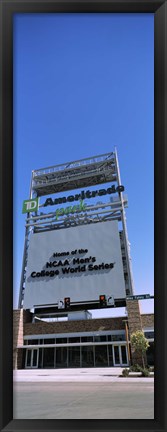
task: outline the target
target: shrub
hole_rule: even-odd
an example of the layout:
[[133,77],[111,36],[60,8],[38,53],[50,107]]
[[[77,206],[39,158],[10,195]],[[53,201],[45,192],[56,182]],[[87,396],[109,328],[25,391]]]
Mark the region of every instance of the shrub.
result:
[[122,370],[122,374],[125,378],[126,377],[129,375],[129,369],[126,369],[126,368]]
[[130,338],[132,350],[133,350],[137,353],[140,353],[142,357],[143,368],[145,368],[145,364],[144,355],[146,352],[149,346],[150,346],[147,339],[146,338],[143,331],[137,331],[133,333],[132,333]]
[[136,364],[134,366],[133,364],[130,368],[130,371],[133,372],[141,372],[142,368],[140,365]]
[[145,368],[144,368],[141,370],[142,374],[143,377],[148,377],[150,374],[149,370]]

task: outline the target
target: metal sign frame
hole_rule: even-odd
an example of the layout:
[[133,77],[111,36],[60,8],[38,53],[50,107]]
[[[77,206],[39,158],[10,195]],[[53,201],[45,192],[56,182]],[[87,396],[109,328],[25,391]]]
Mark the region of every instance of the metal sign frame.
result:
[[[33,199],[48,195],[66,192],[72,190],[87,188],[87,187],[109,183],[114,183],[120,192],[117,192],[116,199],[107,203],[97,202],[93,205],[88,205],[80,212],[60,216],[56,218],[55,211],[42,215],[38,212],[31,213],[27,213],[25,229],[25,237],[23,258],[20,289],[19,302],[18,307],[23,308],[29,243],[30,234],[49,230],[61,229],[85,224],[96,223],[106,221],[116,220],[120,222],[122,226],[120,233],[121,253],[122,253],[124,277],[125,281],[125,295],[133,295],[134,291],[134,286],[132,273],[130,251],[126,223],[125,208],[127,205],[127,198],[121,190],[121,182],[117,151],[113,152],[92,157],[63,164],[35,170],[32,171],[30,186],[30,194],[29,199]],[[123,300],[121,304],[125,306],[127,301]],[[85,305],[80,305],[80,309],[85,307]],[[94,307],[92,303],[89,309]]]

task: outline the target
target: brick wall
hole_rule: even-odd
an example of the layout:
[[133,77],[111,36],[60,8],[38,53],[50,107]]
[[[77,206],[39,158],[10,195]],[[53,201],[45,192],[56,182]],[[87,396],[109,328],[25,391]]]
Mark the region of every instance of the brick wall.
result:
[[[128,300],[126,301],[128,316],[128,322],[129,334],[129,338],[130,338],[132,333],[137,331],[138,330],[142,330],[142,324],[140,310],[139,304],[138,300],[131,300],[133,301]],[[137,364],[142,365],[142,357],[138,352],[137,354],[131,346],[131,356],[132,364]]]
[[[25,321],[24,328],[24,335],[47,334],[82,332],[90,331],[121,330],[125,328],[125,325],[123,321],[127,317],[123,316],[125,317],[113,318],[97,319],[77,321],[66,321],[50,323],[42,322],[35,323],[29,322]],[[140,310],[132,305],[129,311],[128,321],[129,327],[129,333],[141,329],[145,327],[153,326],[154,320],[154,314],[146,314],[137,316]],[[29,319],[30,317],[29,321],[31,320],[31,313]]]
[[24,329],[24,335],[42,334],[63,333],[83,332],[92,331],[99,331],[116,330],[120,330],[125,328],[123,321],[124,317],[119,318],[113,318],[97,319],[77,321],[70,321],[60,322],[48,323],[44,322],[34,323],[29,323],[25,324]]
[[154,314],[142,314],[141,317],[142,322],[142,326],[143,328],[146,327],[154,327]]
[[134,332],[138,330],[142,330],[142,324],[140,310],[139,304],[138,300],[131,300],[133,301],[127,300],[126,302],[128,315],[128,319],[129,333],[130,335]]
[[23,343],[23,310],[14,310],[13,313],[13,369],[16,369],[18,366],[17,362],[18,358],[18,353],[17,346],[18,344],[22,345]]
[[31,322],[32,318],[32,316],[29,311],[26,311],[22,309],[18,309],[13,311],[13,369],[15,369],[21,367],[22,360],[21,359],[21,355],[22,357],[21,351],[18,353],[17,345],[23,345],[23,329],[25,325],[27,322]]

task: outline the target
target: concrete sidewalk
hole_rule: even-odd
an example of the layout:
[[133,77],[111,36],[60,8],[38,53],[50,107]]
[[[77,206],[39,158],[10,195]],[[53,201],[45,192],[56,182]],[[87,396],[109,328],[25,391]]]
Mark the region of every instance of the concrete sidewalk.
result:
[[110,368],[82,368],[60,369],[35,369],[13,370],[13,378],[14,382],[113,382],[117,382],[124,383],[126,382],[131,383],[140,382],[147,383],[145,382],[154,383],[154,377],[152,376],[147,378],[143,377],[127,377],[129,378],[120,377],[124,368],[118,367]]

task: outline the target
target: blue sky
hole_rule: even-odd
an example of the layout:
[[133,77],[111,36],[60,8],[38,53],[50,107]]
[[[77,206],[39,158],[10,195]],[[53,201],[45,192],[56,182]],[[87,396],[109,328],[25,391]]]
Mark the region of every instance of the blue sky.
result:
[[[15,14],[14,19],[14,178],[14,307],[17,307],[21,270],[25,228],[25,215],[22,215],[22,202],[29,197],[31,170],[113,151],[117,147],[122,183],[128,196],[129,207],[126,211],[128,234],[131,245],[132,264],[135,288],[135,293],[153,293],[153,276],[154,272],[153,253],[153,188],[154,174],[153,170],[154,120],[154,14]],[[153,312],[153,300],[141,302],[142,312]],[[111,314],[110,310],[101,312],[104,316]],[[122,311],[115,310],[116,314],[120,315]]]

